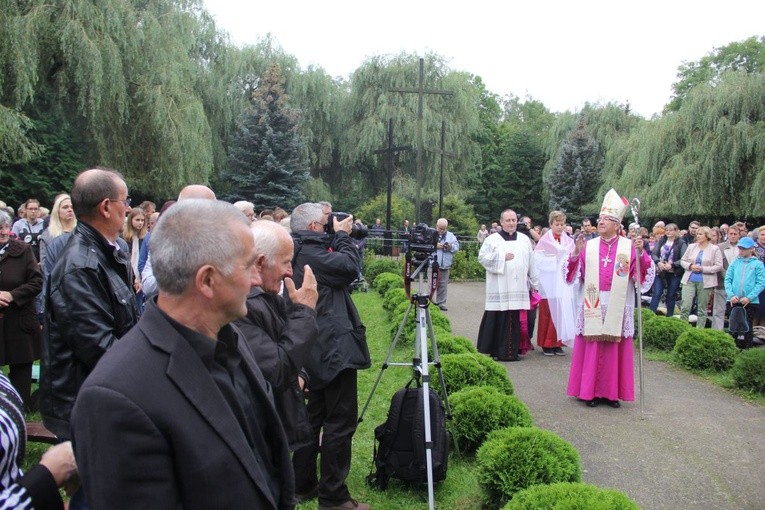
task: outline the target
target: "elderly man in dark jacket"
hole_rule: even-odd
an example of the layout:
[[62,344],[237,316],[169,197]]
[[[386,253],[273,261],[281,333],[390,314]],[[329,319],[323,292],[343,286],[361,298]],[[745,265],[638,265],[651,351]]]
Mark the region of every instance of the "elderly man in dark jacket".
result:
[[128,255],[116,246],[130,203],[126,184],[117,172],[101,169],[83,171],[76,179],[71,194],[73,207],[78,218],[78,224],[69,242],[59,255],[59,259],[50,276],[46,299],[46,323],[41,366],[41,413],[45,426],[61,439],[70,439],[70,415],[80,387],[106,350],[135,325],[138,319],[138,311],[133,284],[134,280]]
[[[260,275],[260,284],[252,287],[247,298],[247,316],[234,322],[243,333],[265,378],[272,386],[276,406],[282,420],[291,450],[311,444],[312,432],[303,395],[303,389],[307,376],[303,369],[318,334],[315,309],[318,296],[315,279],[310,268],[306,265],[302,288],[296,289],[291,278],[292,274],[293,242],[287,230],[279,224],[269,221],[258,221],[251,224],[257,255],[255,266]],[[289,303],[281,295],[282,281],[287,291]]]
[[[319,496],[319,510],[346,509],[368,509],[369,505],[353,501],[345,481],[350,470],[352,438],[356,428],[358,410],[357,399],[357,370],[370,367],[371,363],[366,342],[365,329],[350,296],[348,286],[358,277],[359,255],[348,234],[351,230],[352,217],[339,221],[323,212],[319,204],[305,203],[294,209],[291,216],[291,227],[295,244],[293,267],[295,285],[301,285],[304,277],[303,267],[309,265],[315,274],[319,295],[316,311],[319,334],[306,367],[309,377],[308,408],[314,439],[309,446],[296,451],[293,458],[297,483],[296,494],[300,500]],[[316,466],[321,432],[320,479],[317,479]],[[327,221],[333,221],[335,234],[329,235],[324,232]]]

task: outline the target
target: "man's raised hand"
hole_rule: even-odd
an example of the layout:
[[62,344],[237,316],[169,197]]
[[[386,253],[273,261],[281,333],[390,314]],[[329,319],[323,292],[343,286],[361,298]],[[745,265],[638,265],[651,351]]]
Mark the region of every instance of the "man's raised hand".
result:
[[305,264],[303,283],[300,289],[296,289],[294,282],[289,276],[283,280],[290,299],[293,303],[300,304],[310,307],[311,309],[315,309],[318,298],[317,282],[313,272],[309,266]]

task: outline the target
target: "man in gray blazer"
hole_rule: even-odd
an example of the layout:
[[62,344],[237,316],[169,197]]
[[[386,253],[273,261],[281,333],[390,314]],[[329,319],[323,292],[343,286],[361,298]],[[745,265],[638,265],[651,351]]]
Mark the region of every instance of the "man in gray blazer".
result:
[[152,258],[160,295],[148,303],[140,322],[105,355],[83,385],[73,411],[72,426],[76,457],[89,503],[93,509],[174,508],[196,509],[227,508],[289,509],[294,507],[294,479],[286,436],[274,406],[272,393],[240,331],[229,322],[246,314],[245,301],[251,285],[259,285],[253,237],[247,220],[234,206],[218,201],[191,199],[178,203],[161,216],[152,236]]

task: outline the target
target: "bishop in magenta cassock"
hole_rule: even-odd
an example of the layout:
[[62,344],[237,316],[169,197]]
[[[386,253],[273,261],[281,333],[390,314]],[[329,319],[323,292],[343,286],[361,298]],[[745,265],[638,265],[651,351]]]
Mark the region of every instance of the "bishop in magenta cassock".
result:
[[634,282],[636,267],[636,257],[640,257],[640,276],[641,290],[650,288],[655,273],[650,255],[643,248],[642,238],[636,238],[634,242],[619,235],[622,217],[629,203],[612,189],[605,197],[598,221],[598,237],[585,242],[584,236],[579,236],[568,263],[567,282],[581,281],[583,286],[583,302],[580,307],[576,327],[577,334],[573,351],[567,393],[584,401],[592,408],[605,401],[613,407],[620,407],[619,401],[634,401],[634,380],[633,349],[635,297]]

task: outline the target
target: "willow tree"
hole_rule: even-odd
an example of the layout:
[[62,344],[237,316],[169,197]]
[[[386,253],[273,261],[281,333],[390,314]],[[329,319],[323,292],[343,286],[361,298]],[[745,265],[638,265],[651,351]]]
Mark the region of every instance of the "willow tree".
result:
[[88,164],[115,166],[125,174],[132,190],[158,196],[176,194],[179,187],[187,182],[207,182],[213,167],[211,132],[200,89],[211,84],[201,78],[220,56],[226,43],[199,0],[63,0],[56,2],[29,0],[25,2],[7,2],[0,11],[2,25],[0,57],[3,70],[2,106],[15,108],[34,121],[33,112],[41,117],[57,114],[77,132],[84,135],[83,151]]
[[312,177],[324,183],[331,189],[341,184],[346,177],[339,160],[339,148],[342,132],[347,123],[345,106],[348,97],[347,84],[340,79],[330,77],[321,67],[312,67],[287,77],[287,88],[290,106],[301,111],[300,134],[306,142],[306,155],[310,163]]
[[[395,172],[414,175],[417,132],[418,94],[393,92],[391,88],[412,89],[418,86],[419,56],[410,54],[400,54],[395,56],[375,56],[364,62],[351,76],[348,121],[342,142],[341,163],[347,168],[355,168],[367,185],[369,197],[376,195],[386,184],[383,156],[375,156],[374,151],[386,145],[388,120],[393,119],[396,144],[411,145],[415,150],[398,155]],[[438,195],[440,157],[437,152],[440,146],[442,121],[445,121],[445,150],[453,155],[444,160],[444,194],[461,191],[467,181],[467,177],[477,169],[480,161],[480,151],[473,137],[478,129],[479,96],[471,75],[450,70],[442,57],[431,54],[425,56],[425,88],[448,90],[454,95],[426,95],[423,104],[423,181],[415,185],[426,196]]]
[[642,196],[646,214],[656,217],[697,215],[703,217],[765,217],[765,140],[765,74],[748,74],[741,72],[730,72],[721,76],[719,83],[698,86],[691,90],[678,111],[642,125],[616,148],[622,156],[614,155],[613,161],[623,161],[623,170],[617,182],[626,190],[622,192]]
[[733,42],[727,45],[715,49],[697,61],[685,62],[678,67],[678,81],[673,84],[673,98],[664,110],[668,111],[677,111],[685,100],[690,90],[699,85],[718,83],[723,74],[730,71],[738,71],[750,74],[765,72],[765,36],[758,37],[751,37],[742,41]]

